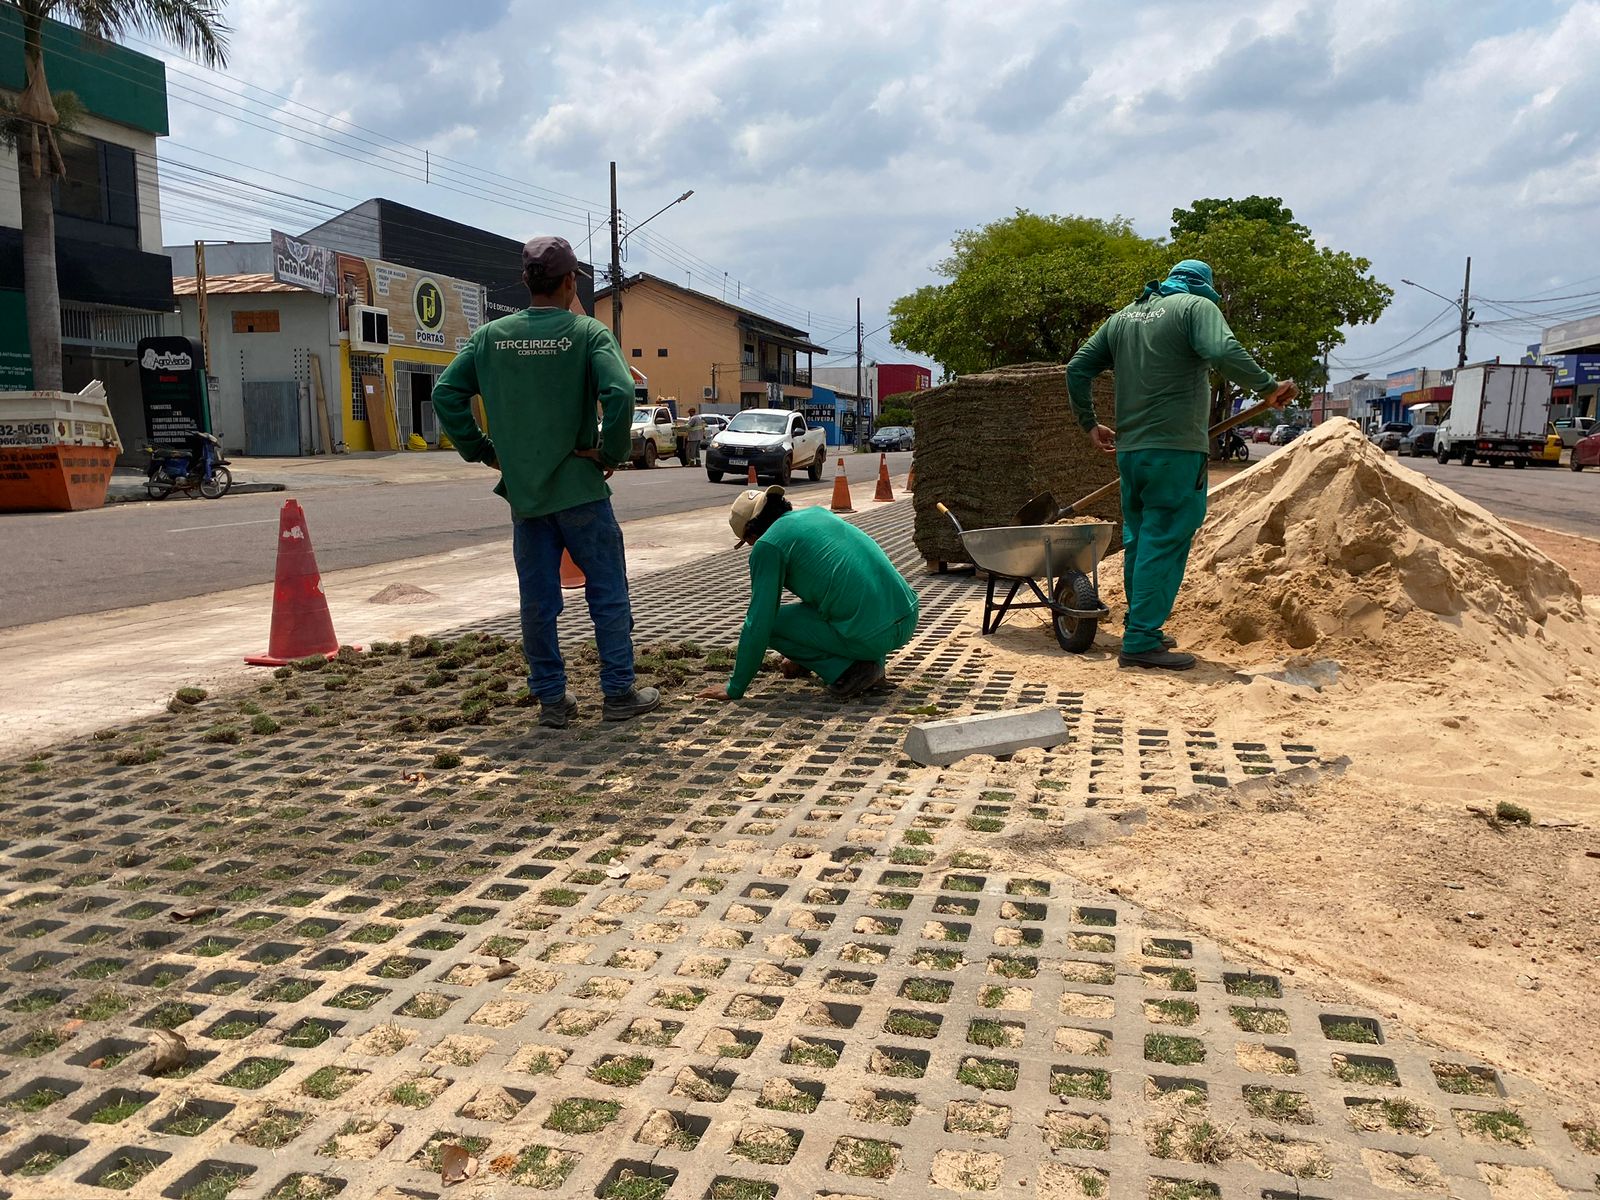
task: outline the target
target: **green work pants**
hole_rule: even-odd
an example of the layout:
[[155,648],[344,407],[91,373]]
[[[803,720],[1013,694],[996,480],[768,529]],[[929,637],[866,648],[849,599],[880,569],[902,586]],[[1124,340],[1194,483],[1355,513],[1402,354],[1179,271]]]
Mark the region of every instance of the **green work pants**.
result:
[[1192,539],[1204,520],[1207,507],[1207,455],[1195,451],[1137,450],[1117,454],[1123,519],[1124,579],[1127,610],[1122,649],[1127,654],[1161,649],[1163,625],[1170,617],[1183,576]]
[[770,637],[771,646],[789,659],[810,670],[828,684],[835,682],[854,661],[874,661],[883,667],[888,654],[905,645],[914,633],[917,617],[914,611],[895,623],[864,637],[847,636],[829,623],[815,608],[803,603],[788,603],[779,606]]

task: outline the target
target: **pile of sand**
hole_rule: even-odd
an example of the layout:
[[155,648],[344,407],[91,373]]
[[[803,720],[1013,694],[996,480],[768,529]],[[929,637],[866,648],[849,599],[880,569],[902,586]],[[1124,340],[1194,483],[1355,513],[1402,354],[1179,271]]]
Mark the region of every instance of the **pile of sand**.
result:
[[1567,571],[1480,507],[1387,458],[1347,420],[1328,422],[1212,491],[1209,517],[1196,539],[1179,604],[1168,627],[1186,647],[1224,651],[1232,659],[1243,646],[1263,657],[1315,653],[1352,661],[1379,657],[1396,668],[1448,660],[1452,652],[1484,657],[1505,640],[1538,637],[1551,618],[1582,619],[1582,593]]

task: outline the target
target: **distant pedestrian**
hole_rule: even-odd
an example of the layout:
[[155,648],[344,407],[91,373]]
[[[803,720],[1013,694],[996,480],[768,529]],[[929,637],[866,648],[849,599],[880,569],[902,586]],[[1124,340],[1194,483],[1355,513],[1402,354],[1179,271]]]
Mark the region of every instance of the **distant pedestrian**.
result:
[[[436,416],[464,460],[484,462],[502,473],[495,491],[509,502],[513,517],[513,555],[519,581],[523,637],[530,693],[540,702],[540,725],[563,729],[578,715],[578,702],[568,686],[557,634],[557,620],[564,607],[560,578],[562,551],[567,551],[586,577],[586,597],[596,633],[605,720],[624,720],[653,710],[662,702],[657,689],[636,687],[631,612],[622,535],[613,512],[607,478],[630,457],[634,382],[614,336],[601,322],[571,311],[576,296],[579,262],[568,241],[557,237],[537,237],[523,247],[523,279],[530,292],[530,307],[480,327],[436,382],[432,393]],[[473,395],[481,395],[492,439],[479,427],[470,407]],[[595,419],[597,404],[604,413],[598,434]]]
[[[794,512],[781,486],[745,490],[734,503],[729,522],[741,544],[750,544],[751,596],[732,675],[726,687],[702,690],[700,698],[730,700],[742,697],[771,647],[784,655],[783,673],[789,677],[815,672],[835,698],[846,699],[884,684],[886,656],[906,644],[914,633],[919,611],[918,597],[871,536],[820,506]],[[779,603],[785,590],[797,597],[798,603]]]
[[687,459],[683,460],[685,466],[699,466],[701,462],[701,450],[706,426],[696,407],[689,407],[685,430],[685,444]]
[[[1195,666],[1194,656],[1174,651],[1175,641],[1163,632],[1181,584],[1193,538],[1204,519],[1207,505],[1210,400],[1209,369],[1283,406],[1299,394],[1295,383],[1277,380],[1240,346],[1219,307],[1210,266],[1195,259],[1174,265],[1165,281],[1148,283],[1139,299],[1111,316],[1078,350],[1066,369],[1069,397],[1079,422],[1100,450],[1116,456],[1120,479],[1127,614],[1119,661],[1121,666],[1181,670]],[[1097,423],[1091,392],[1092,381],[1106,369],[1115,371],[1115,429]]]

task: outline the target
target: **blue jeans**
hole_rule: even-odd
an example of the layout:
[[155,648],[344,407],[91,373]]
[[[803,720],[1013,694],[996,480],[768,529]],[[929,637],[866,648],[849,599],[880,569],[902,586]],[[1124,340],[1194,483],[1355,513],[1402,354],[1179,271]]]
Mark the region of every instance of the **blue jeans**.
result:
[[564,548],[586,576],[585,592],[601,662],[600,680],[605,696],[624,696],[634,685],[633,626],[622,535],[608,498],[534,518],[514,518],[513,553],[519,582],[522,631],[530,694],[539,701],[560,701],[568,686],[557,633],[557,619],[565,608],[559,570]]

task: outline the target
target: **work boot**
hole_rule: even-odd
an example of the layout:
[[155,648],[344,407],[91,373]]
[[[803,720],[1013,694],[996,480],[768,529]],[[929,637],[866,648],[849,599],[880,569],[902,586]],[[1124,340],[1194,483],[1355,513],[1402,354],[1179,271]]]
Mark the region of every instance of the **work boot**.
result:
[[1176,638],[1163,632],[1161,635],[1161,644],[1163,648],[1168,650],[1175,649],[1178,643]]
[[623,721],[645,714],[659,707],[663,699],[658,689],[651,687],[631,687],[627,693],[616,696],[606,696],[603,705],[603,718],[607,721]]
[[568,691],[559,699],[554,701],[542,700],[540,704],[540,712],[538,724],[543,727],[560,729],[565,728],[578,716],[578,701],[572,692]]
[[1179,671],[1191,669],[1197,663],[1194,655],[1163,649],[1130,653],[1126,651],[1119,653],[1119,665],[1123,667],[1133,667]]
[[861,694],[885,682],[884,668],[877,661],[854,661],[827,689],[829,694],[838,699],[848,699]]

